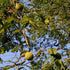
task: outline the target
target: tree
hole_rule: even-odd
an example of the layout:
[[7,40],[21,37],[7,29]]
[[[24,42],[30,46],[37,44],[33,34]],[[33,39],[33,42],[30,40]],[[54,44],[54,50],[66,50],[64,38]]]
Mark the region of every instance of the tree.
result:
[[[16,66],[19,68],[17,69],[19,70],[23,69],[25,65],[26,66],[28,67],[32,70],[65,70],[69,68],[70,60],[69,61],[70,53],[70,49],[69,49],[65,46],[69,43],[70,43],[70,11],[70,0],[29,0],[26,2],[31,2],[26,5],[24,4],[26,3],[20,3],[20,1],[18,0],[0,0],[0,54],[4,54],[6,51],[13,50],[10,52],[15,52],[20,51],[20,55],[17,61],[14,62],[13,65],[6,66],[2,68],[4,70],[12,68]],[[33,49],[35,50],[34,55],[32,60],[28,60],[28,62],[26,61],[25,56],[26,52],[30,52],[34,50]],[[64,50],[61,54],[57,53],[60,49]],[[0,58],[0,62],[3,62],[2,58]],[[22,62],[18,62],[22,59],[20,58],[23,58],[23,60]],[[63,56],[67,56],[67,58],[62,58]],[[32,65],[30,66],[26,65],[29,63]],[[21,4],[17,6],[17,9],[16,7],[17,3],[18,5],[19,3]],[[29,50],[24,50],[25,48]],[[66,54],[63,53],[66,52]],[[21,67],[18,67],[19,65]],[[62,60],[64,59],[65,61]],[[22,40],[23,39],[25,40]],[[25,63],[26,62],[28,63]]]

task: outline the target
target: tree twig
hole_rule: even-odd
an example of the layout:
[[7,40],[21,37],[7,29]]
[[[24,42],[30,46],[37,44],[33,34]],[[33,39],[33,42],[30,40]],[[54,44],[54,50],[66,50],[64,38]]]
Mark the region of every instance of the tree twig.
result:
[[26,35],[25,32],[25,30],[23,30],[23,34],[25,38],[26,43],[30,51],[30,46]]

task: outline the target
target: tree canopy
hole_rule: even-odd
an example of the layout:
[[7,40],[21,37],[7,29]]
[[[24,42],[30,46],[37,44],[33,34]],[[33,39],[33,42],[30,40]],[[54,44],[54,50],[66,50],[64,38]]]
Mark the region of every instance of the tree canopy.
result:
[[[6,52],[7,52],[11,51],[12,53],[17,52],[18,52],[19,50],[20,54],[19,58],[15,61],[13,62],[9,60],[9,62],[14,63],[11,65],[5,66],[0,69],[7,70],[11,68],[17,67],[17,70],[21,70],[22,69],[26,70],[25,66],[31,69],[32,70],[69,70],[70,66],[69,67],[70,63],[70,0],[26,0],[25,2],[21,0],[0,0],[0,54],[2,54],[2,55]],[[33,55],[33,59],[29,60],[25,59],[25,56],[26,52],[30,52],[34,53],[30,55]],[[2,58],[0,56],[0,62],[2,65],[3,61]],[[23,59],[23,61],[19,61],[21,60],[22,57]],[[66,45],[69,44],[68,46]],[[66,57],[68,58],[63,58]],[[69,49],[68,47],[69,45]],[[29,64],[31,65],[28,65]]]

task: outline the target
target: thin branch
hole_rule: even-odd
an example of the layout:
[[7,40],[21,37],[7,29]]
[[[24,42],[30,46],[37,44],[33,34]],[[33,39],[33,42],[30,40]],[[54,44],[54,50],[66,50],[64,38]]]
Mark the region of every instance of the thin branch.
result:
[[23,30],[23,34],[25,38],[26,43],[30,51],[30,46],[26,35],[25,32],[25,30]]
[[20,55],[20,56],[16,62],[15,63],[19,62],[19,61],[21,58],[22,57],[26,56],[23,54],[24,55]]
[[5,68],[12,68],[18,65],[22,65],[26,60],[25,60],[21,62],[16,64],[16,63],[12,65],[11,65],[8,67]]

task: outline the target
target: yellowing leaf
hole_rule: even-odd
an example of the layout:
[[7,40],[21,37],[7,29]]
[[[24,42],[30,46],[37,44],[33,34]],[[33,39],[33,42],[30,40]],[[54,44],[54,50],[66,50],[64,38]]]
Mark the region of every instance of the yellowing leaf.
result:
[[55,49],[52,48],[48,50],[49,54],[56,54],[57,53],[57,49],[53,48]]

